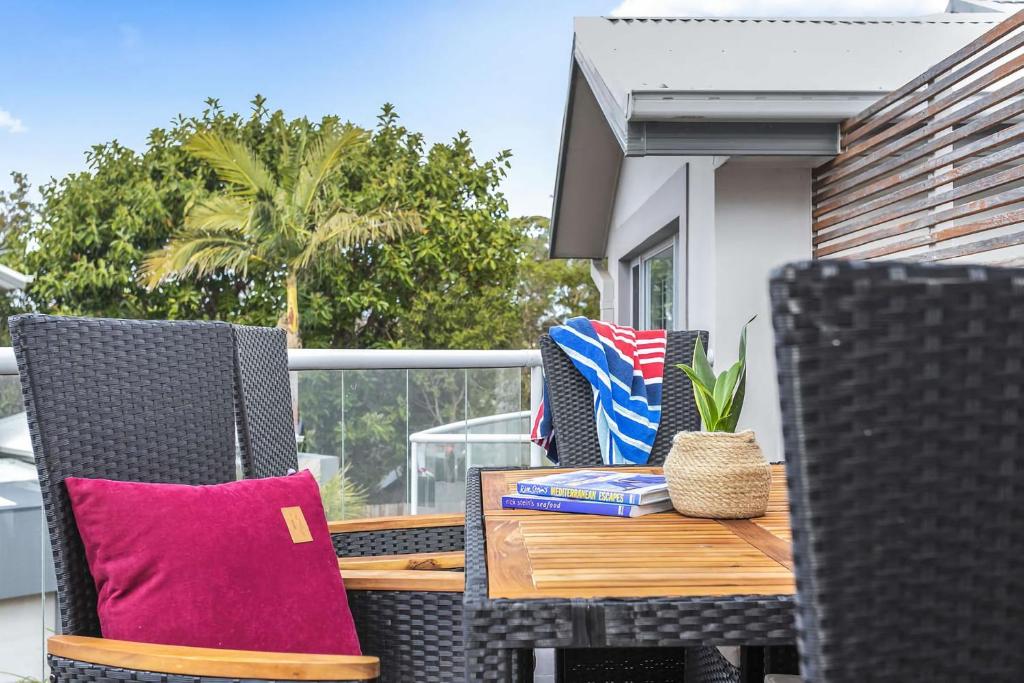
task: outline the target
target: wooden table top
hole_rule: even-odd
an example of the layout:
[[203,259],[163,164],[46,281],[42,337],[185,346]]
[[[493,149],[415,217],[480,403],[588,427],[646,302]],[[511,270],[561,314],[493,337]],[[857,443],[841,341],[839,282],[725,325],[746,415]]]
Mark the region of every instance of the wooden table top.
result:
[[[684,517],[673,511],[633,519],[501,508],[500,496],[514,491],[517,480],[537,476],[537,470],[483,471],[481,480],[486,538],[489,591],[490,598],[561,598],[765,595],[794,595],[788,508],[783,466],[775,464],[768,513],[754,520],[709,520]],[[660,473],[661,468],[643,467],[636,471]],[[545,469],[545,474],[568,470]]]

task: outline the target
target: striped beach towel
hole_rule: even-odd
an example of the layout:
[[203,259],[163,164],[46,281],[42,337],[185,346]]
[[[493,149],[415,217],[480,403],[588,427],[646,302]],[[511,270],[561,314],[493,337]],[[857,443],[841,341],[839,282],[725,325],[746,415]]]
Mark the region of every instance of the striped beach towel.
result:
[[[631,328],[577,317],[550,329],[550,337],[568,356],[576,368],[590,383],[594,392],[594,414],[603,462],[607,464],[643,464],[648,461],[661,418],[661,394],[667,332],[663,330],[638,331]],[[549,409],[550,399],[545,380],[543,399],[532,422],[531,440],[545,449],[550,460],[558,462],[556,436]]]

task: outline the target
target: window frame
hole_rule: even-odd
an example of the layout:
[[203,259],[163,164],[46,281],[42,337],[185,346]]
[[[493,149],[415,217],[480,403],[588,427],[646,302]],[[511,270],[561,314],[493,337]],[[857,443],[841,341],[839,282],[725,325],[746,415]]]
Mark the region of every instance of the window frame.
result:
[[678,236],[674,235],[645,250],[629,262],[631,311],[630,312],[632,326],[636,329],[651,329],[647,326],[650,312],[650,276],[649,263],[656,257],[668,251],[672,258],[672,281],[671,330],[680,329],[680,297],[681,268]]

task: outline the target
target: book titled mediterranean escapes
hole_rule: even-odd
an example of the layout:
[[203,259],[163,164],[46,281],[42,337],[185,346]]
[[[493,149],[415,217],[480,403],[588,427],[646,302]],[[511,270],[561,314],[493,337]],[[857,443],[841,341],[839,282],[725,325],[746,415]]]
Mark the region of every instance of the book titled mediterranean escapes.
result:
[[667,501],[669,497],[665,477],[661,475],[624,472],[620,473],[597,470],[580,470],[521,480],[517,484],[517,494],[623,505],[645,505]]
[[669,510],[672,506],[668,499],[644,505],[630,505],[596,501],[517,494],[510,494],[502,497],[502,508],[509,508],[559,512],[589,514],[622,517],[636,517]]

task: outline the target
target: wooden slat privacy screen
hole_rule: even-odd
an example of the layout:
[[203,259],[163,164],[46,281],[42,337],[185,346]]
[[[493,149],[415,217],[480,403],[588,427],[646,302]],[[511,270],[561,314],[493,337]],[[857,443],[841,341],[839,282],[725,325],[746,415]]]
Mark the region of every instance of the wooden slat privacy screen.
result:
[[872,259],[885,257],[934,262],[963,257],[997,263],[1024,263],[1024,12],[1016,13],[955,53],[841,125],[842,153],[813,172],[813,241],[815,257]]

